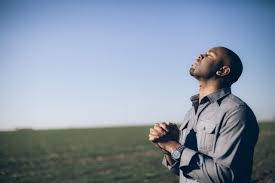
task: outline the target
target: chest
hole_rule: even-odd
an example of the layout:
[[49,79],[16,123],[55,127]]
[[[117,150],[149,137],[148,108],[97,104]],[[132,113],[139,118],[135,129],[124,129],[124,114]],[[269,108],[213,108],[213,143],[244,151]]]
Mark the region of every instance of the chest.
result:
[[218,105],[214,104],[206,104],[198,107],[196,114],[194,109],[185,117],[183,122],[180,127],[180,143],[185,145],[187,147],[205,154],[210,156],[213,154],[217,139],[219,135],[220,128],[223,122],[223,118],[224,114],[223,110],[220,109]]

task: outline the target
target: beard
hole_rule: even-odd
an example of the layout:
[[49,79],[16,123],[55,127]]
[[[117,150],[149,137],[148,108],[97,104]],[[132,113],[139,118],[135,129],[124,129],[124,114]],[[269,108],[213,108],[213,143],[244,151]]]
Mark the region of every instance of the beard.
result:
[[201,71],[199,70],[197,70],[193,67],[192,66],[189,70],[189,74],[193,77],[198,80],[207,80],[212,78],[216,76],[215,72],[217,71],[213,70],[209,72],[201,73]]
[[195,69],[192,67],[189,69],[189,73],[191,76],[195,76],[195,72],[194,74]]
[[200,77],[196,75],[195,70],[192,66],[189,70],[189,74],[196,79],[199,80]]

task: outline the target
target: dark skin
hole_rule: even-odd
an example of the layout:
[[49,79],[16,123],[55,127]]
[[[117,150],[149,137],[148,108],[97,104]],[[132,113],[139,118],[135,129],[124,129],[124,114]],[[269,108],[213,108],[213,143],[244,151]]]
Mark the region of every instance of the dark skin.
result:
[[[224,86],[224,78],[229,75],[231,71],[230,68],[231,61],[229,57],[227,57],[225,49],[222,47],[216,47],[212,48],[205,53],[198,56],[198,57],[193,63],[190,69],[190,75],[199,81],[199,102],[204,97],[220,89]],[[180,146],[179,142],[175,140],[171,140],[163,142],[158,142],[158,140],[169,132],[169,127],[168,129],[169,124],[162,122],[164,123],[156,123],[153,128],[150,128],[149,137],[149,141],[150,141],[163,152],[166,154],[166,158],[171,166],[175,161],[171,158],[171,152],[173,152],[176,148]]]

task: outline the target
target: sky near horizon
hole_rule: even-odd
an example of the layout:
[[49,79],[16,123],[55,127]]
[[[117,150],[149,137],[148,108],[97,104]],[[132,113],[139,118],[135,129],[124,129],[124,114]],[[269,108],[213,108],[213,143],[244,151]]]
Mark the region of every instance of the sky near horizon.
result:
[[253,110],[259,120],[269,120],[274,119],[275,115],[274,40],[274,16],[275,8],[274,3],[266,1],[262,3],[244,1],[240,2],[222,3],[215,2],[209,3],[198,1],[194,4],[189,1],[86,1],[0,1],[0,129],[7,129],[19,127],[48,128],[149,124],[159,121],[181,121],[187,111],[191,107],[190,96],[197,93],[198,87],[197,81],[189,75],[189,69],[194,59],[200,54],[215,46],[225,46],[236,52],[240,57],[244,66],[243,74],[237,83],[232,86],[232,92],[246,102]]

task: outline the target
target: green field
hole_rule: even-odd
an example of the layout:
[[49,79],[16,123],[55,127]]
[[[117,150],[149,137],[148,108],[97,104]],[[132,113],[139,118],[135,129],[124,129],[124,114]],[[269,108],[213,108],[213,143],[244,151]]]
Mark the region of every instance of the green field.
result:
[[[112,182],[127,183],[133,182],[138,183],[142,182],[163,183],[174,183],[178,182],[178,178],[166,170],[161,164],[162,155],[147,139],[149,126],[144,127],[129,127],[109,128],[87,129],[54,130],[36,131],[28,131],[0,132],[0,182],[53,183],[53,182],[64,183],[81,183],[88,182],[95,183]],[[275,182],[275,123],[264,123],[260,125],[260,137],[255,152],[253,172],[253,182]]]

